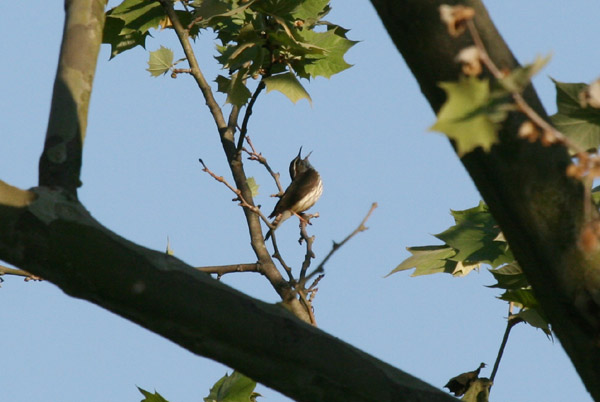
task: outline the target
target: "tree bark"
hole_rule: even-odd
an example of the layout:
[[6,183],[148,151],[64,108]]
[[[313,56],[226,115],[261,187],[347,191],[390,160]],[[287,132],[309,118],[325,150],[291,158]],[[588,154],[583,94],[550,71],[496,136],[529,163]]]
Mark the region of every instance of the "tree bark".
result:
[[[525,119],[521,113],[511,113],[499,132],[500,141],[488,154],[478,149],[463,157],[462,161],[502,230],[545,312],[549,318],[552,328],[571,359],[588,390],[596,400],[600,399],[600,253],[585,253],[578,245],[584,221],[584,193],[581,183],[566,176],[565,172],[570,160],[566,149],[558,145],[548,147],[518,139],[518,129]],[[451,38],[440,21],[438,8],[443,3],[463,4],[474,8],[476,12],[475,24],[494,63],[501,68],[516,68],[518,63],[496,29],[482,3],[477,0],[456,1],[432,0],[371,0],[392,39],[413,73],[433,110],[437,112],[445,101],[445,96],[438,83],[444,81],[457,81],[461,69],[454,60],[459,51],[472,43],[467,33],[458,38]],[[546,119],[546,114],[532,87],[523,93],[527,103]]]

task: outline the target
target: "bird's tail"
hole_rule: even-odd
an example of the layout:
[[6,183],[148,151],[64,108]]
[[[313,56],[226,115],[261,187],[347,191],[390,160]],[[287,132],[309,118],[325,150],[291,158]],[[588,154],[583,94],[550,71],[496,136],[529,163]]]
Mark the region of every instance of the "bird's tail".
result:
[[266,235],[264,240],[267,241],[271,236],[273,231],[277,229],[285,220],[292,216],[292,215],[291,211],[287,210],[276,216],[272,223],[273,228],[268,231]]

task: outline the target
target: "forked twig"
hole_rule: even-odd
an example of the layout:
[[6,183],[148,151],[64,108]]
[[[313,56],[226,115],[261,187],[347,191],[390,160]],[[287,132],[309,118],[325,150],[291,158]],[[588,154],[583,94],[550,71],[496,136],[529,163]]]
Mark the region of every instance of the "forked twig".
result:
[[262,212],[259,208],[246,202],[246,201],[242,195],[240,190],[234,187],[225,180],[224,176],[218,176],[209,169],[203,161],[203,160],[199,158],[199,162],[202,164],[203,168],[202,170],[207,173],[217,181],[222,183],[233,192],[236,196],[235,201],[239,201],[239,205],[250,210],[255,213],[270,227],[271,225],[268,219]]
[[298,287],[303,288],[306,282],[316,275],[324,272],[324,266],[329,259],[337,250],[343,246],[353,237],[357,234],[364,231],[368,229],[365,225],[367,221],[370,217],[373,212],[378,206],[375,201],[371,206],[368,212],[361,222],[358,227],[339,243],[333,242],[332,248],[320,264],[309,274],[300,280]]
[[256,150],[249,136],[245,136],[246,141],[252,150],[248,151],[245,147],[241,149],[248,154],[250,160],[255,160],[262,164],[273,178],[277,186],[279,193],[275,196],[280,196],[284,194],[284,190],[280,182],[280,174],[273,171],[268,162],[266,158],[260,153]]

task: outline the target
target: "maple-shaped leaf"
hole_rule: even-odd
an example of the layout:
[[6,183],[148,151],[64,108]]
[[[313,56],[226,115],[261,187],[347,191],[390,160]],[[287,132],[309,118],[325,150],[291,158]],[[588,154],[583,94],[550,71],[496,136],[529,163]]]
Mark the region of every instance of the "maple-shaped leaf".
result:
[[456,224],[443,232],[435,236],[457,251],[456,255],[450,259],[467,263],[487,263],[495,267],[505,263],[512,262],[514,258],[508,247],[507,243],[497,240],[500,230],[485,204],[482,202],[476,207],[461,211],[451,211],[456,223]]
[[152,28],[158,28],[160,23],[165,18],[165,13],[160,3],[154,0],[125,0],[120,5],[109,11],[111,17],[120,19],[124,22],[124,26],[120,34],[126,34],[134,32],[139,32],[143,34]]
[[447,100],[439,111],[437,121],[429,130],[441,132],[445,134],[454,141],[459,156],[461,157],[479,147],[488,152],[492,145],[498,141],[495,125],[488,115],[486,108],[490,103],[490,92],[488,79],[480,79],[476,77],[461,77],[458,82],[442,82],[438,85],[447,93]]
[[511,290],[529,287],[529,284],[525,276],[517,262],[513,262],[496,269],[489,270],[497,281],[496,285],[487,286],[491,288],[512,289]]
[[207,27],[212,24],[214,18],[223,17],[231,17],[242,14],[246,9],[253,5],[258,0],[251,0],[238,7],[234,7],[234,3],[220,0],[196,0],[191,4],[195,10],[194,17],[198,22],[199,25],[203,27]]
[[298,6],[299,0],[258,0],[255,6],[256,10],[264,14],[272,16],[277,16],[279,17],[288,15],[291,12]]
[[204,402],[236,402],[247,401],[249,402],[255,398],[254,388],[256,387],[256,382],[240,373],[235,371],[230,375],[226,374],[213,385],[208,396],[204,398]]
[[317,32],[310,30],[298,31],[299,41],[308,45],[311,45],[318,49],[324,49],[324,55],[306,56],[306,63],[303,70],[312,77],[322,76],[328,78],[335,74],[351,67],[344,59],[345,53],[358,42],[347,39],[345,36],[346,31],[336,26],[324,32]]
[[173,51],[168,48],[161,46],[158,50],[151,52],[148,63],[149,66],[147,70],[151,75],[155,77],[159,76],[168,72],[173,65]]
[[104,28],[102,43],[109,44],[111,45],[111,52],[110,59],[123,52],[139,45],[140,46],[145,47],[145,43],[146,37],[150,34],[147,32],[143,33],[136,31],[125,34],[121,34],[125,24],[124,21],[118,18],[114,18],[109,15],[107,15]]
[[145,398],[140,402],[169,402],[157,392],[151,393],[139,387],[138,386],[138,390],[144,395]]
[[220,75],[215,80],[218,86],[218,92],[227,94],[226,103],[238,106],[242,106],[246,104],[251,96],[250,92],[244,83],[246,76],[247,69],[243,68],[234,74],[231,79],[225,77]]
[[448,260],[449,258],[456,254],[457,251],[447,246],[423,246],[421,247],[408,247],[407,249],[412,255],[405,260],[389,273],[387,276],[397,272],[416,268],[411,276],[418,276],[444,272],[449,273],[454,273],[458,262]]
[[600,145],[600,109],[589,107],[584,108],[581,104],[580,95],[588,86],[583,83],[564,83],[553,80],[556,88],[556,99],[558,112],[551,117],[554,126],[582,148],[588,150],[596,150]]
[[328,9],[328,5],[330,0],[306,0],[297,5],[296,7],[291,13],[293,18],[302,20],[315,21],[323,17],[327,13]]
[[530,308],[526,309],[522,309],[519,313],[515,314],[526,322],[533,327],[540,329],[550,338],[552,337],[552,333],[548,322],[544,315],[536,308]]
[[523,308],[540,308],[539,302],[537,300],[531,288],[522,288],[518,289],[509,289],[499,297],[502,301],[503,300],[515,303],[518,307]]
[[312,100],[310,96],[298,80],[293,73],[284,73],[264,78],[264,81],[266,85],[267,93],[273,90],[276,90],[282,93],[294,103],[301,99],[307,99],[312,106]]

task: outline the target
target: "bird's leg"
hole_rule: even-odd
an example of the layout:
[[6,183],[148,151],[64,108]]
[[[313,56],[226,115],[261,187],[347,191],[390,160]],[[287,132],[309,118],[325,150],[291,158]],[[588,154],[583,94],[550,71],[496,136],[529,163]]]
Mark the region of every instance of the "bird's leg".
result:
[[293,212],[293,214],[297,216],[302,224],[302,223],[305,225],[312,225],[312,222],[311,224],[310,219],[319,217],[319,213],[311,214],[299,213]]

